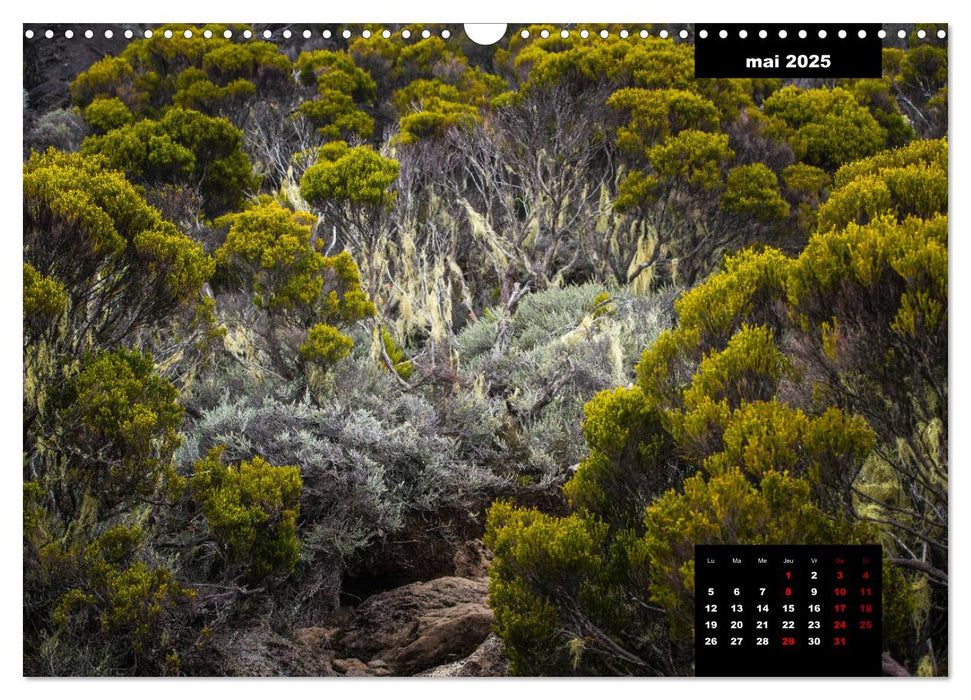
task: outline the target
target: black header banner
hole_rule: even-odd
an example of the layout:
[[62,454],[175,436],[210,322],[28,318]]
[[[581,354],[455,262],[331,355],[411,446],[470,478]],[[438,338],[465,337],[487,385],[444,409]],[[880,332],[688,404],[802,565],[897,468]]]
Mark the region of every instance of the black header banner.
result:
[[741,24],[695,24],[695,78],[702,78],[800,78],[879,78],[882,74],[882,44],[880,24]]

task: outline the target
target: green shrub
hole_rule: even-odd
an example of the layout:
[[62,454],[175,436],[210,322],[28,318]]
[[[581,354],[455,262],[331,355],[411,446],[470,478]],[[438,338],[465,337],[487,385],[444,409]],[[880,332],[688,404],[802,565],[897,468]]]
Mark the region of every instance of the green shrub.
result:
[[871,155],[887,145],[887,133],[865,107],[856,100],[852,93],[842,88],[828,89],[823,88],[803,90],[794,86],[788,86],[770,95],[763,104],[764,113],[783,122],[789,130],[789,141],[799,158],[805,162],[831,171],[848,162]]
[[[139,558],[145,533],[139,528],[117,526],[106,530],[78,553],[63,552],[67,558],[77,557],[74,585],[59,596],[51,616],[59,641],[50,654],[55,675],[120,675],[124,669],[142,674],[165,675],[178,672],[178,665],[173,663],[187,646],[189,607],[197,592],[182,586],[167,569],[151,566]],[[71,650],[85,647],[102,650],[107,667],[77,667]]]
[[357,108],[351,97],[337,90],[325,90],[315,99],[301,104],[300,111],[317,129],[320,134],[329,139],[345,139],[356,136],[362,138],[370,137],[374,129],[374,121],[369,115]]
[[111,130],[125,126],[133,122],[136,118],[129,108],[119,98],[113,97],[111,98],[98,98],[91,102],[84,110],[84,118],[96,134],[104,134]]
[[726,179],[726,187],[721,199],[722,205],[726,210],[761,221],[776,221],[785,219],[789,213],[789,207],[780,194],[778,180],[775,174],[766,166],[760,163],[738,166],[728,171]]
[[383,208],[392,205],[394,201],[394,192],[388,191],[398,176],[398,163],[381,156],[369,148],[363,146],[348,149],[337,157],[329,158],[325,155],[305,172],[300,182],[301,194],[309,203],[320,205],[325,202]]
[[98,501],[102,509],[108,509],[120,502],[150,495],[158,486],[163,469],[170,464],[172,455],[181,442],[178,432],[184,409],[177,403],[178,392],[170,382],[156,374],[152,355],[121,349],[112,352],[92,353],[83,360],[77,373],[68,383],[59,415],[59,448],[71,457],[71,473],[76,482],[83,485],[88,495]]
[[613,607],[606,576],[605,557],[607,542],[607,526],[590,519],[578,516],[558,518],[527,509],[518,509],[507,503],[497,502],[490,508],[484,541],[497,556],[490,570],[489,601],[495,613],[495,630],[505,641],[513,675],[560,675],[591,670],[596,667],[596,659],[578,659],[570,652],[571,646],[583,641],[585,624],[596,625],[603,618],[613,618],[620,611]]
[[271,575],[292,572],[299,558],[300,547],[296,535],[296,525],[299,515],[302,484],[299,466],[272,466],[260,457],[227,466],[222,460],[223,448],[216,448],[196,463],[190,482],[191,493],[200,506],[212,536],[226,554],[229,572],[241,571],[248,582],[257,583]]
[[879,153],[869,158],[851,163],[837,171],[830,198],[820,207],[818,225],[820,232],[843,227],[851,223],[863,225],[881,215],[892,214],[902,220],[909,216],[929,218],[936,213],[946,213],[948,199],[947,176],[947,141],[917,141],[906,147]]
[[719,125],[719,113],[714,103],[694,93],[683,90],[650,90],[627,88],[616,92],[607,100],[607,105],[630,115],[626,125],[618,129],[616,145],[632,154],[639,155],[656,143],[687,129],[702,131],[716,131]]
[[690,384],[683,396],[684,405],[687,410],[695,409],[705,398],[717,402],[725,401],[731,408],[737,408],[744,401],[768,400],[774,395],[780,381],[790,370],[791,364],[775,343],[772,332],[762,327],[744,326],[730,339],[724,350],[707,355],[699,364]]
[[661,415],[645,399],[638,387],[601,392],[585,405],[583,431],[590,454],[582,461],[564,489],[572,507],[580,512],[595,513],[615,529],[637,528],[644,508],[653,498],[678,481],[681,474],[673,454],[673,444],[663,425]]
[[323,270],[324,259],[310,243],[312,217],[287,210],[275,202],[269,201],[251,206],[241,212],[223,216],[215,223],[228,228],[225,241],[214,256],[224,282],[243,287],[252,293],[253,303],[260,309],[282,310],[312,307],[322,294],[324,285]]
[[353,346],[353,341],[348,337],[342,334],[335,327],[324,324],[316,324],[309,329],[307,342],[300,347],[300,353],[306,359],[326,368],[332,365],[347,356]]
[[192,110],[172,108],[158,121],[144,119],[86,139],[82,146],[82,153],[102,155],[109,167],[125,171],[133,179],[157,186],[167,183],[179,183],[198,188],[203,198],[206,212],[211,215],[227,211],[239,205],[247,191],[255,188],[258,183],[248,157],[242,150],[242,133],[225,118],[213,118]]
[[25,326],[30,324],[36,327],[42,327],[54,317],[64,312],[68,306],[68,298],[63,284],[52,278],[44,276],[28,263],[23,263],[23,314]]

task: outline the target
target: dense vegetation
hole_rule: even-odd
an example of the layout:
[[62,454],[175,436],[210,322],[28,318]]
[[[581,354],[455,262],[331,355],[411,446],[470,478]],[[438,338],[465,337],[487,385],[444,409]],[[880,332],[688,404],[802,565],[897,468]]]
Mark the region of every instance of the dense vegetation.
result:
[[225,27],[172,26],[95,62],[73,78],[69,105],[27,118],[24,188],[24,669],[28,675],[220,674],[210,638],[252,616],[264,616],[278,633],[329,620],[356,585],[371,590],[448,573],[457,546],[480,536],[494,553],[488,595],[515,674],[692,674],[693,544],[875,542],[884,545],[884,644],[887,657],[915,675],[948,673],[948,405],[947,50],[933,32],[884,50],[883,78],[833,81],[695,80],[691,43],[590,26],[590,37],[535,25],[487,49],[418,29],[332,41],[224,38]]

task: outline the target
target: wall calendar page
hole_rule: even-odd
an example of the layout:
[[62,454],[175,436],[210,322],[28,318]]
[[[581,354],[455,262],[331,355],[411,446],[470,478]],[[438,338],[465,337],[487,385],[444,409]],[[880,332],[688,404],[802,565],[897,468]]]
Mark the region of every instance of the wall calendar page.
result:
[[954,666],[949,588],[949,63],[952,26],[945,22],[885,22],[880,11],[793,21],[651,21],[651,7],[631,8],[631,22],[434,23],[336,22],[333,7],[299,8],[293,22],[252,23],[228,6],[218,22],[28,22],[17,26],[23,51],[22,258],[10,274],[22,292],[22,488],[22,675],[29,677],[255,677],[374,678],[615,677],[737,679],[948,677]]

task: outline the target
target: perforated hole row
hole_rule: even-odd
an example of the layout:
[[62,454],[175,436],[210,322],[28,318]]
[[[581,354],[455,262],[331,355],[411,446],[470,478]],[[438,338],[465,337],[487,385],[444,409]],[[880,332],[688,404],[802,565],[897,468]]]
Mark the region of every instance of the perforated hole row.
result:
[[[295,31],[288,29],[274,31],[267,29],[258,33],[262,39],[270,39],[278,35],[288,40],[296,34],[306,39],[312,38],[316,33],[309,29]],[[41,30],[26,29],[24,35],[28,40],[40,36],[51,40],[56,36],[71,39],[76,36],[74,30],[69,29],[56,33],[53,29]],[[558,35],[564,39],[574,35],[584,39],[598,36],[605,39],[612,35],[606,28],[594,33],[586,29],[576,30],[562,29]],[[149,28],[142,32],[126,29],[121,34],[125,39],[142,38],[151,38],[156,34]],[[114,38],[115,32],[111,29],[97,30],[87,29],[78,35],[90,40],[98,33],[109,39]],[[623,40],[632,36],[647,38],[652,35],[646,28],[633,33],[625,28],[615,33]],[[388,39],[394,33],[387,28],[377,33],[365,28],[357,35],[366,39],[376,35]],[[329,39],[337,33],[328,28],[318,32],[323,39]],[[351,29],[343,29],[338,33],[346,40],[356,35]],[[408,28],[398,32],[402,38],[409,39],[414,34]],[[663,39],[675,36],[663,28],[656,35]],[[238,34],[245,39],[253,38],[254,32],[247,29]],[[444,39],[451,38],[451,30],[443,29],[437,35]],[[201,37],[208,39],[215,35],[210,29],[200,32]],[[935,32],[938,39],[945,39],[948,33],[942,28]],[[432,32],[426,28],[418,34],[425,39],[432,37]],[[232,30],[227,29],[221,33],[226,40],[235,36]],[[676,35],[682,39],[689,38],[689,32],[683,28]],[[926,39],[929,33],[921,28],[917,33],[917,38]],[[193,38],[193,30],[186,29],[181,33],[184,38]],[[523,38],[530,38],[529,29],[522,29],[518,34]],[[544,29],[538,33],[541,38],[549,38],[551,31]],[[748,38],[748,31],[744,29],[738,31],[738,38]],[[840,30],[835,34],[842,39],[848,37],[847,30]],[[764,39],[768,37],[768,31],[763,29],[758,32],[758,37]],[[173,38],[173,31],[168,29],[163,32],[164,38]],[[887,31],[880,29],[876,35],[883,40],[887,35]],[[724,39],[729,35],[728,30],[720,30],[718,37]],[[708,37],[708,30],[701,30],[697,36],[704,39]],[[898,38],[904,39],[908,33],[902,29],[897,32]],[[806,30],[799,30],[798,38],[805,38],[809,35]],[[787,30],[778,30],[779,38],[787,38]],[[827,30],[819,30],[818,38],[826,38]],[[858,30],[858,38],[866,38],[866,30]]]
[[[288,29],[274,31],[267,29],[257,33],[261,39],[270,39],[277,35],[289,39],[297,35],[309,40],[317,33],[307,29],[295,31]],[[25,29],[24,36],[28,39],[43,37],[49,39],[64,37],[70,39],[76,36],[74,30],[69,29],[59,32],[49,29],[43,31],[30,29]],[[97,34],[108,39],[115,38],[115,31],[111,29],[97,30],[87,29],[77,36],[92,39]],[[126,39],[141,38],[152,38],[156,33],[152,30],[136,31],[128,29],[118,34]],[[338,34],[347,40],[355,35],[349,28],[338,32],[326,28],[319,32],[319,36],[328,39]],[[393,33],[386,29],[379,32],[363,29],[358,35],[366,39],[375,36],[390,38]],[[237,34],[245,39],[251,39],[255,35],[252,30],[246,29]],[[197,35],[207,39],[214,37],[213,30],[205,29]],[[450,38],[452,34],[450,30],[443,28],[437,35],[444,39]],[[186,38],[191,38],[196,34],[191,30],[187,29],[177,33]],[[404,29],[397,33],[405,39],[411,38],[413,34],[410,30]],[[227,28],[220,35],[227,39],[232,38],[235,33]],[[431,38],[432,32],[426,28],[418,34],[423,38]],[[176,34],[171,30],[164,30],[162,34],[165,38],[172,38]]]
[[[741,28],[736,35],[740,38],[745,40],[749,35],[747,30]],[[944,29],[940,29],[935,33],[938,39],[946,39],[947,33]],[[842,29],[836,32],[836,36],[841,39],[848,38],[848,32]],[[786,29],[780,29],[777,34],[780,39],[785,39],[789,35]],[[723,39],[728,38],[729,32],[723,29],[718,32],[717,37]],[[923,39],[927,38],[928,34],[923,28],[917,31],[918,38]],[[764,29],[758,32],[757,37],[764,39],[769,36],[769,32]],[[876,32],[877,37],[883,39],[888,35],[885,30],[881,29]],[[806,39],[809,33],[805,30],[799,30],[797,36],[802,39]],[[706,39],[709,35],[708,31],[703,29],[698,34],[699,38]],[[821,28],[818,32],[818,38],[827,38],[827,31]],[[867,37],[867,31],[862,29],[857,32],[857,36],[862,39]],[[897,37],[902,39],[907,36],[907,32],[902,29],[897,32]],[[682,36],[687,34],[682,30]]]
[[[605,39],[611,37],[611,31],[604,29],[597,32],[592,32],[586,29],[574,30],[563,29],[559,32],[560,38],[568,38],[574,34],[584,39],[594,36],[598,36]],[[641,38],[649,38],[650,32],[645,29],[633,32],[626,29],[622,29],[615,33],[621,38],[625,39],[631,36],[635,35]],[[663,28],[657,34],[661,39],[675,36]],[[682,29],[677,34],[680,38],[684,39],[689,37],[689,31]],[[518,34],[523,38],[530,38],[530,33],[528,29],[522,29]],[[539,38],[549,38],[550,34],[549,30],[544,29],[539,32]]]

